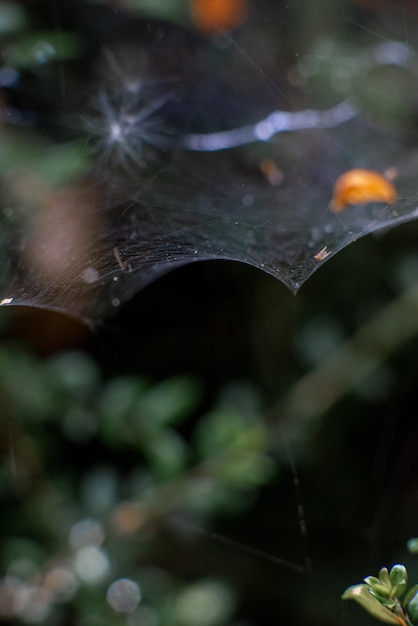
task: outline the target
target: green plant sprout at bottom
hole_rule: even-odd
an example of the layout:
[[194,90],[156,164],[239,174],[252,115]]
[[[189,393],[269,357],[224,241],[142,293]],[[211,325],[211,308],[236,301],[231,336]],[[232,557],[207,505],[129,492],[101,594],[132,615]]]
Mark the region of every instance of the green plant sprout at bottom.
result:
[[408,577],[406,566],[397,563],[389,570],[384,566],[380,571],[378,577],[372,576],[367,576],[362,583],[347,587],[342,596],[343,600],[354,600],[373,616],[386,623],[397,624],[403,626],[413,626],[418,624],[418,583],[407,589]]

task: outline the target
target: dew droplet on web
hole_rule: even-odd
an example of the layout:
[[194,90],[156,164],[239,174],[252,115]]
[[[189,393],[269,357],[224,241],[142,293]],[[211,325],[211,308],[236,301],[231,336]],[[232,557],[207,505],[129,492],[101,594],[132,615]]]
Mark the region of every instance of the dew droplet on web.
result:
[[246,207],[251,207],[254,203],[255,199],[253,195],[251,194],[247,194],[243,196],[241,200],[243,206]]
[[98,281],[99,279],[99,274],[95,268],[91,267],[85,269],[82,273],[82,281],[88,284],[92,284]]

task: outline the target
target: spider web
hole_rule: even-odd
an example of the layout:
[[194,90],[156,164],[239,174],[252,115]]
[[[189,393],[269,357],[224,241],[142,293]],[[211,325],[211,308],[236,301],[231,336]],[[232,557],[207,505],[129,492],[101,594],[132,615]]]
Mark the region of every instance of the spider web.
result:
[[[152,281],[174,268],[196,261],[222,259],[247,263],[276,277],[294,293],[324,263],[349,244],[367,234],[416,219],[418,212],[415,176],[416,153],[412,101],[396,90],[416,82],[418,59],[412,46],[388,38],[371,42],[358,38],[345,49],[319,34],[304,55],[291,54],[278,66],[258,59],[278,56],[268,37],[262,43],[250,22],[238,40],[221,33],[218,38],[203,39],[173,24],[103,13],[99,14],[114,25],[112,35],[102,26],[85,60],[82,76],[64,63],[50,63],[36,76],[37,88],[49,91],[51,81],[59,95],[48,95],[49,112],[30,116],[7,102],[3,111],[6,142],[32,141],[34,145],[31,161],[52,165],[60,150],[71,155],[64,180],[55,186],[24,179],[28,170],[12,166],[2,182],[7,205],[2,216],[0,247],[4,271],[0,279],[0,304],[41,306],[62,311],[96,324]],[[358,166],[383,172],[395,168],[398,200],[390,205],[375,203],[353,206],[336,216],[329,209],[334,183],[340,174]],[[85,6],[83,29],[91,29],[99,9]],[[343,26],[351,25],[345,14],[340,14]],[[25,85],[23,72],[19,83]]]

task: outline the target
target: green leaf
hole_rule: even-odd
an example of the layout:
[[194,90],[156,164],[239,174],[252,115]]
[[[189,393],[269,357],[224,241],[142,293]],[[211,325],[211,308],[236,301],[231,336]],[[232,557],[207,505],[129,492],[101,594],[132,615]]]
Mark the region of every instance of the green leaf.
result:
[[411,621],[416,624],[418,621],[418,591],[416,591],[412,598],[408,603],[407,607],[406,608],[408,615]]
[[178,594],[172,606],[175,623],[184,626],[219,626],[229,623],[235,607],[235,598],[233,592],[222,582],[214,580],[206,579],[197,582],[188,586]]
[[201,398],[201,391],[200,386],[196,380],[189,376],[178,376],[165,380],[151,387],[142,397],[140,407],[145,420],[149,421],[149,427],[154,430],[170,424],[177,423],[186,418],[195,410]]
[[399,600],[401,600],[406,590],[406,583],[398,583],[400,584],[394,586],[390,594],[392,598]]
[[377,583],[372,587],[372,591],[377,595],[382,597],[383,598],[389,598],[390,594],[390,589],[384,585],[379,583]]
[[248,450],[249,448],[253,450],[263,448],[263,444],[264,434],[261,427],[257,423],[254,418],[250,418],[239,413],[235,409],[229,408],[216,407],[201,418],[195,432],[195,445],[199,455],[203,458],[217,454],[223,450],[228,450],[232,447],[236,450],[239,448]]
[[82,352],[72,351],[59,354],[46,362],[50,377],[61,390],[70,394],[76,400],[81,401],[93,393],[99,385],[100,379],[98,369],[94,361],[86,354]]
[[418,584],[415,584],[408,590],[403,600],[402,604],[404,608],[405,608],[410,601],[418,591]]
[[8,35],[12,33],[17,32],[25,26],[28,20],[23,6],[19,6],[18,3],[6,2],[0,2],[0,35]]
[[381,583],[389,589],[391,589],[392,585],[388,569],[384,566],[379,572],[379,579]]
[[181,472],[185,467],[187,462],[188,450],[184,441],[177,432],[169,429],[160,432],[152,439],[143,441],[144,446],[144,450],[150,460],[152,467],[157,473],[160,478],[171,477]]
[[54,61],[60,61],[77,58],[79,57],[82,51],[82,45],[79,39],[75,33],[65,32],[54,32],[39,32],[33,35],[29,35],[10,45],[3,52],[7,64],[14,68],[24,69],[30,67],[41,65]]
[[139,427],[138,423],[141,419],[141,413],[139,409],[141,399],[146,390],[148,385],[146,381],[137,377],[125,376],[112,379],[102,388],[99,404],[100,420],[100,434],[112,445],[118,445],[122,442],[132,441],[133,437],[133,433],[137,434]]
[[401,598],[404,594],[406,590],[407,586],[408,578],[407,571],[405,566],[400,564],[396,564],[391,568],[390,573],[390,577],[393,587],[391,594],[392,597]]
[[387,623],[399,625],[399,618],[395,615],[386,607],[381,604],[371,591],[369,586],[365,584],[352,585],[343,593],[342,598],[344,600],[354,600],[371,615],[380,620]]
[[407,542],[407,548],[410,553],[414,554],[418,554],[418,537],[416,537],[409,539]]

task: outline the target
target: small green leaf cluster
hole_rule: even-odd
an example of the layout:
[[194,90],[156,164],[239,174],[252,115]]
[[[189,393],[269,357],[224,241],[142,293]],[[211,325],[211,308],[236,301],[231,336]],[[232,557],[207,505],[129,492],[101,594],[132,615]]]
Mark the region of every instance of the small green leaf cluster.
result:
[[341,599],[353,599],[372,615],[378,619],[387,623],[409,626],[418,622],[418,585],[414,585],[407,591],[408,577],[406,566],[397,563],[389,570],[385,566],[380,570],[378,577],[372,576],[367,576],[362,584],[354,585],[347,588],[343,594]]
[[369,576],[364,579],[365,583],[370,587],[370,593],[374,595],[379,601],[383,605],[392,610],[395,608],[397,600],[403,596],[406,590],[407,584],[407,575],[406,568],[402,565],[394,565],[389,572],[387,568],[385,567],[380,570],[378,578],[373,576]]

